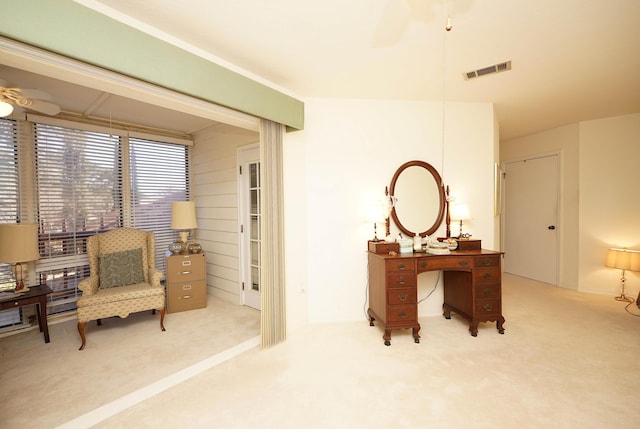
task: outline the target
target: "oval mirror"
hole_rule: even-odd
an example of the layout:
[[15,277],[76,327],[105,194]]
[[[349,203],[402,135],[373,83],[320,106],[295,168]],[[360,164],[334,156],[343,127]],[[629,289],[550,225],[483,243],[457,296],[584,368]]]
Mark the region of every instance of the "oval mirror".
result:
[[391,212],[391,216],[398,228],[407,236],[414,236],[418,234],[423,237],[434,233],[442,223],[445,211],[446,199],[441,177],[434,167],[423,161],[408,161],[397,169],[392,179],[390,187],[390,195],[396,200]]

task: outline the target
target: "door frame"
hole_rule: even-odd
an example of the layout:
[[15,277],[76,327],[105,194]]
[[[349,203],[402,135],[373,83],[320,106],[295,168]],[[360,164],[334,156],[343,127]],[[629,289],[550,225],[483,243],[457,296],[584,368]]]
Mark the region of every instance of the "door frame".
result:
[[563,217],[563,179],[562,170],[563,161],[562,150],[557,151],[553,151],[529,154],[516,157],[500,162],[500,169],[501,174],[500,181],[500,243],[500,248],[505,250],[506,232],[506,201],[505,184],[506,164],[511,163],[554,156],[557,156],[557,187],[556,191],[557,209],[556,230],[558,231],[556,243],[556,271],[555,286],[560,286],[563,275],[563,256],[564,243],[563,236],[564,232]]

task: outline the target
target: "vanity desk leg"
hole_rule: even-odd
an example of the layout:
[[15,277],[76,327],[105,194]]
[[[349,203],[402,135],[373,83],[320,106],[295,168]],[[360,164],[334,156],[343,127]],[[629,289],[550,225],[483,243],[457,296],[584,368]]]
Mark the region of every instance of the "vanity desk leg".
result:
[[502,316],[500,316],[496,322],[496,326],[500,334],[504,334],[505,329],[504,331],[503,325],[505,321],[505,318]]
[[417,325],[419,326],[412,328],[412,331],[415,343],[420,343],[420,337],[419,332],[421,328],[419,324]]

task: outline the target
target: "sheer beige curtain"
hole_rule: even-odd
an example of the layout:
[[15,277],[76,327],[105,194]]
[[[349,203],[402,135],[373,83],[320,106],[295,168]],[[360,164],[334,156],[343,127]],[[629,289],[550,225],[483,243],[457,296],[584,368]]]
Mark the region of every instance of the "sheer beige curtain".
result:
[[262,264],[261,281],[262,285],[261,304],[261,348],[269,347],[285,340],[286,336],[286,316],[284,246],[283,197],[283,138],[284,126],[265,119],[261,119],[260,130],[260,157],[261,161],[260,176],[262,193],[261,198],[261,246]]

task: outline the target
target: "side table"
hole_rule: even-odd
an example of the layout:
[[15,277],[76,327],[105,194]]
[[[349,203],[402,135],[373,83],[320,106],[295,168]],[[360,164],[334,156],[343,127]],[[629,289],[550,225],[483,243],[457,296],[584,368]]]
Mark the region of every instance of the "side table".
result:
[[44,333],[45,344],[50,342],[46,311],[46,299],[48,294],[52,292],[51,288],[45,285],[28,287],[30,288],[26,293],[0,301],[0,311],[24,306],[34,304],[38,306],[37,314],[40,331]]

